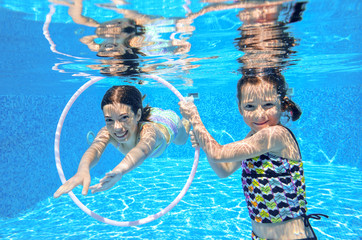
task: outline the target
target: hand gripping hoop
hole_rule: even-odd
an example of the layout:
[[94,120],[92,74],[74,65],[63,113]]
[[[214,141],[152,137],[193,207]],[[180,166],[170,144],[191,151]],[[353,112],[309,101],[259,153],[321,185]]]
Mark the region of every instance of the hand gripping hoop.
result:
[[[73,192],[68,193],[71,198],[80,209],[90,216],[101,222],[112,225],[117,226],[132,226],[141,225],[150,222],[159,218],[168,212],[174,207],[176,206],[186,193],[190,186],[192,182],[195,175],[199,159],[200,152],[200,148],[198,146],[195,150],[194,161],[192,169],[188,179],[186,183],[181,191],[177,197],[165,208],[159,212],[153,215],[151,215],[145,218],[133,221],[126,221],[124,222],[112,220],[101,216],[95,213],[82,204],[80,200],[75,196]],[[92,77],[90,81],[87,82],[77,90],[68,102],[63,111],[59,119],[56,131],[55,138],[54,146],[55,156],[56,165],[61,182],[64,184],[66,181],[63,170],[61,164],[59,146],[62,127],[67,114],[75,100],[80,96],[82,92],[95,83],[104,78],[102,77]],[[173,87],[170,83],[159,77],[155,75],[146,75],[145,77],[154,79],[168,88],[181,100],[179,101],[185,101],[184,97],[180,93],[177,89]]]

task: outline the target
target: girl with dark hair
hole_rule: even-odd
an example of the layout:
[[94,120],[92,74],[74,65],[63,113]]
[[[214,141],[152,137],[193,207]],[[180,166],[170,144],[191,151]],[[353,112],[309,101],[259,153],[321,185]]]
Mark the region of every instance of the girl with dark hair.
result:
[[186,143],[190,127],[190,123],[185,120],[181,120],[175,112],[147,106],[143,107],[142,102],[143,98],[139,90],[132,86],[123,85],[121,86],[114,86],[107,91],[102,99],[101,106],[104,116],[106,124],[99,132],[89,148],[84,154],[80,162],[77,173],[59,188],[54,194],[55,198],[69,192],[79,185],[83,185],[82,195],[87,195],[90,182],[90,168],[94,166],[99,160],[107,145],[111,144],[126,156],[123,160],[97,184],[91,187],[92,193],[108,190],[110,188],[121,179],[123,175],[131,171],[142,163],[146,158],[157,157],[161,155],[171,143],[178,145],[182,145]]
[[265,73],[253,74],[249,75],[245,74],[239,81],[237,85],[237,93],[239,110],[245,122],[252,129],[243,140],[224,145],[220,145],[209,133],[202,122],[196,107],[192,102],[179,102],[181,115],[191,122],[193,128],[191,139],[193,146],[200,146],[206,154],[210,165],[217,175],[222,178],[228,177],[238,169],[242,167],[242,184],[250,217],[252,221],[252,239],[317,239],[315,234],[309,222],[309,218],[320,218],[320,214],[313,214],[307,215],[305,185],[302,159],[298,144],[294,134],[280,123],[280,119],[283,113],[288,112],[294,122],[301,116],[301,110],[290,98],[286,96],[287,86],[283,77],[276,69],[270,69]]

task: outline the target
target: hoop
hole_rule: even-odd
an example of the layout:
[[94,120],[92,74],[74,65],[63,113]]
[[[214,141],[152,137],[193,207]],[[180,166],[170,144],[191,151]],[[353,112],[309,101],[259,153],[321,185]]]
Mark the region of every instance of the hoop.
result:
[[[198,146],[195,150],[194,161],[192,169],[188,179],[186,183],[183,188],[179,194],[167,207],[163,209],[159,212],[155,214],[139,220],[122,222],[109,219],[95,213],[82,204],[80,200],[76,197],[72,191],[68,193],[71,198],[78,207],[84,212],[95,219],[104,223],[116,226],[134,226],[144,224],[150,222],[159,218],[171,210],[175,206],[176,206],[186,193],[190,186],[195,175],[199,159],[200,152],[200,148]],[[55,137],[54,148],[56,165],[59,176],[63,185],[66,181],[66,180],[61,164],[59,146],[62,127],[66,116],[72,105],[75,101],[88,87],[104,78],[105,77],[91,77],[91,80],[87,82],[77,90],[68,102],[63,111],[59,119],[56,131]],[[160,77],[153,75],[146,75],[145,77],[151,78],[157,81],[165,86],[171,90],[181,101],[186,101],[183,97],[176,88],[175,88],[169,83]]]

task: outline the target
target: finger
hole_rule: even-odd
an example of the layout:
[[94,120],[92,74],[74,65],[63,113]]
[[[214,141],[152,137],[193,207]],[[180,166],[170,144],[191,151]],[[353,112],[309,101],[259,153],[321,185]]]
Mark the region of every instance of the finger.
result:
[[103,186],[99,184],[97,184],[98,186],[93,189],[92,190],[91,192],[92,194],[103,191]]
[[106,176],[112,176],[116,175],[116,173],[112,171],[113,172],[110,172],[106,173]]
[[54,198],[56,198],[60,197],[63,193],[63,188],[65,187],[62,186],[59,188],[58,189],[53,195]]
[[103,178],[99,181],[101,184],[102,184],[110,181],[113,176],[107,176]]
[[93,190],[98,188],[102,185],[98,183],[99,184],[96,184],[92,186],[89,187],[89,189]]
[[54,194],[54,198],[57,198],[64,194],[69,192],[76,186],[78,185],[72,184],[68,181],[60,187]]
[[114,185],[108,183],[106,184],[105,184],[98,188],[93,191],[92,193],[96,193],[108,190],[109,189]]
[[90,179],[85,179],[83,183],[83,188],[82,193],[83,195],[87,195],[90,184]]

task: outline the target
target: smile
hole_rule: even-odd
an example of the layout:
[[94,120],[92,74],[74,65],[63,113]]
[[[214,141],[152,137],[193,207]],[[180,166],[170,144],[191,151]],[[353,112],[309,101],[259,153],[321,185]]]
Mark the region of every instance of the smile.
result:
[[128,130],[123,133],[114,133],[114,135],[118,138],[123,138],[128,134]]
[[269,121],[267,120],[268,121],[257,123],[256,122],[253,124],[258,125],[263,125],[267,123]]

